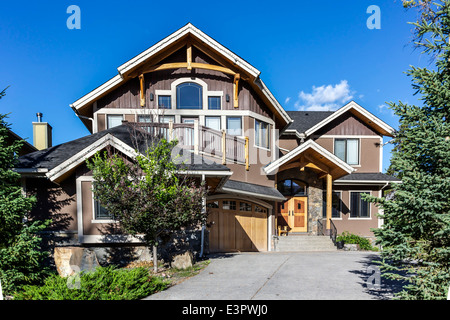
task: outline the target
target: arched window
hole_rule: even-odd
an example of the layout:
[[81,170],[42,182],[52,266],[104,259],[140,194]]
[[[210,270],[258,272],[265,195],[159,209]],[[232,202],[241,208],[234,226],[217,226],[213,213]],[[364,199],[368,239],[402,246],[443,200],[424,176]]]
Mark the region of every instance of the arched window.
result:
[[177,102],[176,100],[177,109],[203,109],[203,93],[202,87],[198,84],[191,82],[186,82],[181,84],[176,87],[176,96]]
[[277,183],[277,187],[281,194],[282,194],[286,196],[306,196],[307,194],[307,184],[303,182],[298,180],[287,179]]

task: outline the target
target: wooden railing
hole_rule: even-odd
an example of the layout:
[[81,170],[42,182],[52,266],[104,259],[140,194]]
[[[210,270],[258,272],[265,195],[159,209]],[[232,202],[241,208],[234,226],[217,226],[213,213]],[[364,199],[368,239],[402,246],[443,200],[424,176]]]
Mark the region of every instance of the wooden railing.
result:
[[227,134],[225,130],[219,131],[200,125],[197,121],[193,124],[183,123],[175,123],[171,122],[167,123],[128,122],[129,125],[149,133],[154,136],[158,136],[170,141],[176,139],[178,140],[178,146],[192,150],[196,154],[203,154],[218,158],[220,158],[222,163],[232,162],[246,165],[246,169],[249,169],[249,149],[248,137],[243,138]]

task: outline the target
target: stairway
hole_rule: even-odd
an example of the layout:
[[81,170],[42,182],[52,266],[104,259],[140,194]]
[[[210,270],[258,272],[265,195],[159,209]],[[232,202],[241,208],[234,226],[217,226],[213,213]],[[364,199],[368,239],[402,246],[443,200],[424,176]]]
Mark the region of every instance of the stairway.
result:
[[307,251],[337,251],[336,247],[333,243],[329,236],[302,235],[291,234],[287,236],[281,236],[274,240],[275,252],[284,252]]

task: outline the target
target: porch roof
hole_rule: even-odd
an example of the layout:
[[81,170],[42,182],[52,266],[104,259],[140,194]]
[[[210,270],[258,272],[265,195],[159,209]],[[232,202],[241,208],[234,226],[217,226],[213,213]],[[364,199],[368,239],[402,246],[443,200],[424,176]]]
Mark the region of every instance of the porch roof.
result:
[[308,140],[275,161],[264,167],[264,172],[269,175],[274,174],[278,171],[287,169],[293,167],[297,167],[301,168],[308,167],[314,170],[323,172],[331,175],[333,179],[337,179],[347,175],[355,171],[355,169],[322,147],[312,140]]
[[227,180],[220,190],[228,193],[234,193],[242,195],[246,195],[262,199],[277,201],[282,201],[286,199],[278,190],[272,187],[265,186],[233,180]]

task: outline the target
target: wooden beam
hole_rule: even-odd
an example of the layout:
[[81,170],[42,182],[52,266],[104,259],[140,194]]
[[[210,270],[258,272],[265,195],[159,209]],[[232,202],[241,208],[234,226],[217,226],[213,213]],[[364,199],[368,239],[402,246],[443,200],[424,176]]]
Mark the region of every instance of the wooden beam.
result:
[[306,154],[303,156],[310,162],[314,164],[317,168],[317,169],[327,173],[330,173],[330,168],[319,161],[311,157]]
[[329,174],[327,174],[326,179],[327,183],[326,188],[327,192],[326,193],[326,220],[327,218],[326,225],[326,229],[328,229],[328,231],[331,227],[330,221],[332,216],[332,176]]
[[145,86],[144,76],[142,73],[140,76],[139,74],[140,88],[140,103],[141,107],[144,107],[145,105],[145,91],[144,84]]
[[192,70],[192,64],[191,66],[192,60],[192,46],[190,42],[188,42],[187,45],[187,70]]
[[240,74],[239,75],[238,73],[234,75],[233,88],[234,104],[234,108],[238,108],[239,107],[238,98],[238,88],[239,84]]
[[[175,63],[170,63],[159,65],[152,66],[143,71],[144,74],[147,73],[164,70],[172,69],[185,68],[187,69],[189,66],[187,62],[173,62]],[[202,63],[198,63],[192,62],[190,64],[191,68],[205,69],[210,70],[222,72],[227,74],[236,75],[236,73],[232,70],[228,68],[220,66]]]

